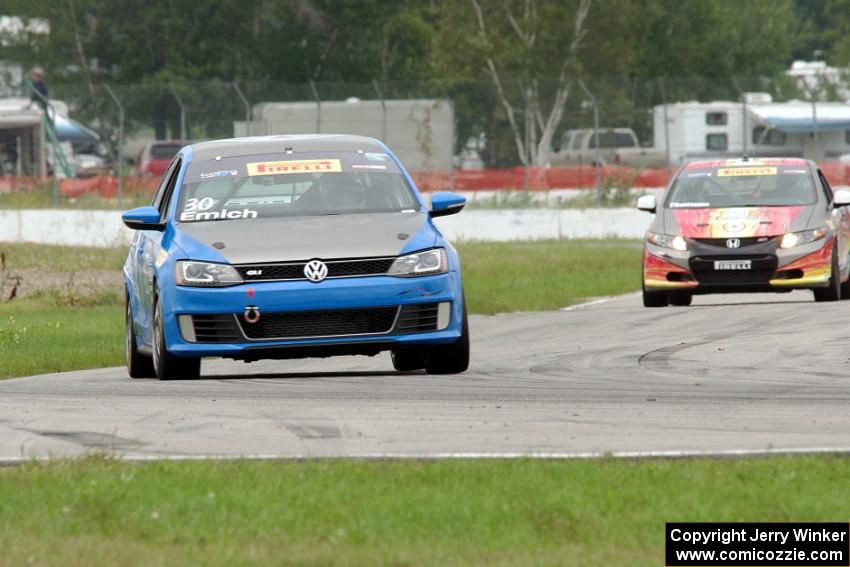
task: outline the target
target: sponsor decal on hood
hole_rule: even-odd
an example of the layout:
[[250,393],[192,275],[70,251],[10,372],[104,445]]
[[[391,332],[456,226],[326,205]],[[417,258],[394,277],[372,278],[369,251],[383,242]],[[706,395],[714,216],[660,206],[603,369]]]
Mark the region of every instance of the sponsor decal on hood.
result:
[[805,207],[801,206],[790,206],[788,207],[761,207],[702,209],[676,209],[672,211],[674,215],[682,236],[688,238],[714,238],[737,237],[776,236],[787,232],[793,220]]

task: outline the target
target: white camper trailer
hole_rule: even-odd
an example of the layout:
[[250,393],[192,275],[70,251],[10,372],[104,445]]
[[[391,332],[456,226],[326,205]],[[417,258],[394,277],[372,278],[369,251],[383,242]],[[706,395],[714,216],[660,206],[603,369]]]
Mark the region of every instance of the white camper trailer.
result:
[[767,93],[747,93],[745,102],[719,101],[704,103],[694,101],[655,106],[653,113],[655,145],[656,149],[669,151],[671,163],[678,164],[701,159],[739,157],[745,154],[752,156],[778,156],[801,157],[818,161],[837,158],[850,152],[850,105],[839,103],[796,101],[774,103]]
[[46,174],[45,146],[45,138],[42,126],[42,114],[35,108],[27,108],[28,100],[21,98],[0,99],[0,176],[42,176]]
[[386,143],[401,160],[408,169],[415,171],[441,171],[451,169],[454,138],[454,117],[453,106],[450,101],[435,99],[391,100],[362,100],[354,98],[345,101],[301,102],[286,103],[268,102],[253,105],[253,119],[250,123],[234,122],[234,133],[237,137],[254,135],[320,133],[354,134],[374,137]]

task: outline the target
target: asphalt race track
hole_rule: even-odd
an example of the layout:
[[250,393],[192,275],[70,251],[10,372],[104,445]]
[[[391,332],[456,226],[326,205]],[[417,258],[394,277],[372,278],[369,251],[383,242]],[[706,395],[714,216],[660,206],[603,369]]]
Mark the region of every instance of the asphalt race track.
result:
[[693,307],[644,308],[635,294],[567,311],[472,317],[473,360],[470,372],[455,377],[393,372],[388,356],[245,363],[205,361],[202,380],[186,382],[131,381],[120,367],[0,381],[0,461],[106,451],[137,458],[212,456],[319,457],[330,456],[407,456],[540,454],[722,452],[780,450],[848,450],[850,442],[850,302],[815,304],[808,293],[696,297]]

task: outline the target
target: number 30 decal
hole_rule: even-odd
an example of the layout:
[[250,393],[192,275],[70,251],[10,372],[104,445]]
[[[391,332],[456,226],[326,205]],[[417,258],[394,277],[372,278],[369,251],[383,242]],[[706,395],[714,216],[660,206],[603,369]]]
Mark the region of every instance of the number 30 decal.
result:
[[209,197],[203,199],[191,198],[187,199],[184,209],[184,212],[204,211],[208,210],[213,207],[217,202],[213,199]]

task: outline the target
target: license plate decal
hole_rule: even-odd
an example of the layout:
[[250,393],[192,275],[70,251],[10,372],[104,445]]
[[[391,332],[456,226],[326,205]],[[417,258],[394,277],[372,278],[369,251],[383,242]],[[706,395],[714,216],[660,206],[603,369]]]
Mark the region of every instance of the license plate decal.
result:
[[714,261],[714,270],[748,270],[752,269],[752,260],[736,260],[734,261]]

